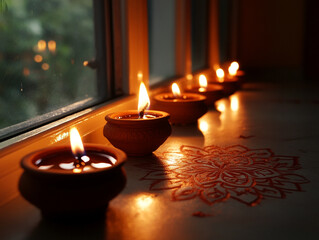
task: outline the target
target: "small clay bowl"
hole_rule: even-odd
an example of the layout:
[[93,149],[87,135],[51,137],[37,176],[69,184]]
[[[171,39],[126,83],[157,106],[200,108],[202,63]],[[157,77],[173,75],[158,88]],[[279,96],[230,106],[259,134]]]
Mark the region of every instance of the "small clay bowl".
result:
[[181,98],[177,98],[171,93],[163,93],[154,96],[152,103],[152,109],[164,111],[169,113],[170,117],[169,121],[173,124],[188,124],[197,122],[197,119],[204,115],[208,111],[207,107],[205,103],[206,97],[202,95],[193,93],[183,93]]
[[243,81],[245,77],[245,71],[241,70],[238,70],[236,74],[236,77],[240,80],[238,81]]
[[189,92],[196,93],[202,95],[203,95],[206,97],[206,101],[205,102],[208,107],[214,107],[214,103],[218,100],[224,97],[223,86],[218,85],[209,83],[207,87],[206,88],[202,88],[198,86],[194,86],[190,88],[186,88],[185,91],[185,92]]
[[50,158],[50,163],[55,161],[60,162],[64,157],[68,158],[72,155],[70,146],[55,146],[39,150],[24,157],[21,161],[21,165],[24,171],[19,180],[19,189],[22,196],[32,204],[40,209],[44,217],[54,219],[60,219],[81,218],[84,222],[87,217],[105,216],[105,211],[108,205],[109,201],[119,194],[124,189],[126,182],[126,175],[122,166],[126,159],[125,153],[117,148],[94,144],[84,144],[85,152],[91,152],[105,154],[109,155],[116,159],[116,163],[112,166],[108,168],[92,170],[87,172],[75,173],[61,169],[52,168],[47,170],[39,169],[36,163],[40,160],[45,161]]
[[228,77],[223,79],[225,80],[222,82],[217,82],[219,81],[214,82],[210,82],[210,84],[214,84],[217,85],[222,86],[223,90],[224,97],[227,97],[233,94],[240,89],[241,85],[241,83],[237,77],[233,77],[229,78]]
[[114,146],[124,151],[128,156],[143,156],[151,154],[154,151],[170,136],[172,130],[168,120],[170,116],[168,113],[160,111],[149,110],[145,112],[143,120],[138,118],[138,112],[135,110],[130,110],[126,111],[118,112],[108,114],[105,118],[107,122],[104,127],[103,134],[110,142]]
[[236,74],[236,76],[229,76],[229,78],[234,78],[238,80],[239,88],[241,89],[243,84],[245,83],[245,77],[246,79],[245,74],[246,73],[242,70],[238,70]]

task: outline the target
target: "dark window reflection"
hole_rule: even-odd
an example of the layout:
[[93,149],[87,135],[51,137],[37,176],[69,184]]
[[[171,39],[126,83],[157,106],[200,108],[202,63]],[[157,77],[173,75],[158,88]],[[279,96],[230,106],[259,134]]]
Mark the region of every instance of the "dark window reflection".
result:
[[208,43],[208,35],[207,31],[208,27],[208,0],[192,0],[191,5],[191,14],[192,18],[191,23],[192,45],[192,72],[205,68],[207,65]]
[[149,42],[149,61],[150,83],[156,83],[164,79],[175,76],[175,9],[176,5],[175,0],[148,0],[148,20]]
[[0,12],[0,130],[9,126],[61,108],[79,101],[87,102],[97,98],[97,84],[96,71],[88,67],[88,60],[95,58],[94,29],[93,1],[83,0],[74,1],[70,0],[3,0]]

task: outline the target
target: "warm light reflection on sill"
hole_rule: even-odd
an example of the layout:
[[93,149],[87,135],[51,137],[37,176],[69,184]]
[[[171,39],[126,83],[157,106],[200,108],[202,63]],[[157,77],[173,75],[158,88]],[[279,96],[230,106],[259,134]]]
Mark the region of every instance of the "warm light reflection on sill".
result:
[[204,133],[208,132],[209,128],[209,125],[207,121],[203,120],[199,120],[199,127],[200,131]]
[[139,210],[145,210],[149,208],[152,204],[154,200],[154,195],[148,194],[141,194],[137,196],[135,200],[136,206]]
[[231,110],[234,112],[236,111],[237,112],[239,108],[239,101],[237,96],[235,95],[233,96],[231,96],[230,99]]

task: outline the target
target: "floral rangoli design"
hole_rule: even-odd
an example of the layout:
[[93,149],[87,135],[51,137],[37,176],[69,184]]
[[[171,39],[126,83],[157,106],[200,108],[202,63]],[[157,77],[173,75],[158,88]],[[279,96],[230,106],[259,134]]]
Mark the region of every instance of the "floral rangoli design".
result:
[[139,166],[147,170],[147,174],[140,180],[147,180],[151,181],[150,190],[171,190],[172,200],[178,201],[198,198],[210,205],[230,199],[236,200],[249,206],[256,206],[262,199],[271,198],[285,198],[288,193],[301,191],[301,184],[310,182],[304,177],[294,172],[300,168],[298,161],[298,157],[290,156],[275,155],[270,149],[250,149],[241,145],[237,145],[225,147],[215,146],[208,146],[201,148],[182,145],[178,151],[167,151],[158,156],[159,160],[155,163],[139,164]]

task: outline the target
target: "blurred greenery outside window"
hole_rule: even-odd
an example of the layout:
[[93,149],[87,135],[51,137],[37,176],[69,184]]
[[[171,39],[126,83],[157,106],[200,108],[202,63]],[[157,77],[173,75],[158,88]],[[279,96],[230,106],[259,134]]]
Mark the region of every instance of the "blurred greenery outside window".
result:
[[98,90],[99,81],[97,75],[97,69],[90,67],[90,60],[96,57],[97,48],[95,38],[94,5],[92,0],[0,0],[0,138],[20,129],[26,129],[36,123],[81,109],[94,104],[105,98]]

